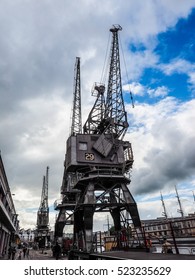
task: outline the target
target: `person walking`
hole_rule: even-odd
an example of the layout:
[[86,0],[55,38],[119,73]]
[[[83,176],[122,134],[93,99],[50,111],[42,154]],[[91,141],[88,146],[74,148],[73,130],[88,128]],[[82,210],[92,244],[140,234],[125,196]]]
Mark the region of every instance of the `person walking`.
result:
[[172,247],[171,243],[168,242],[166,238],[164,238],[164,242],[162,246],[162,253],[169,253],[173,254]]
[[12,251],[11,245],[8,250],[8,259],[9,261],[11,259]]
[[17,248],[13,247],[11,252],[12,260],[14,260],[15,259],[16,249]]
[[23,258],[27,257],[26,256],[27,249],[26,245],[23,249]]
[[152,242],[149,237],[148,239],[147,237],[146,242],[146,252],[150,252],[152,246]]
[[31,249],[27,248],[26,255],[26,256],[29,260],[29,254],[30,250]]
[[61,254],[61,247],[58,243],[57,241],[53,249],[54,250],[53,253],[54,251],[54,256],[56,259],[57,260],[58,260]]

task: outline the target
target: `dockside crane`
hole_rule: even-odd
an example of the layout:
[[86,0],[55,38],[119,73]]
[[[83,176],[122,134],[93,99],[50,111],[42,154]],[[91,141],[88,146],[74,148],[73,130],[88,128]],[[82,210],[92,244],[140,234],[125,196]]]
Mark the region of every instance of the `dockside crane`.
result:
[[[136,202],[130,192],[129,187],[131,181],[127,174],[131,171],[133,163],[133,155],[131,143],[123,140],[128,127],[127,115],[124,104],[122,89],[118,36],[118,32],[122,30],[121,25],[113,25],[110,31],[112,34],[112,38],[109,62],[108,82],[107,87],[103,84],[99,83],[95,84],[92,93],[96,98],[95,102],[83,127],[83,133],[79,128],[78,133],[73,129],[66,143],[66,151],[63,180],[64,188],[69,193],[63,194],[62,202],[55,208],[60,211],[56,223],[56,229],[59,228],[60,220],[70,204],[70,196],[75,192],[71,210],[73,219],[74,247],[77,251],[93,252],[93,220],[95,212],[109,212],[113,219],[117,239],[116,248],[122,247],[121,236],[122,230],[128,229],[131,222],[135,228],[139,228],[141,233],[141,224]],[[56,230],[56,237],[62,236],[63,227],[67,222],[63,222],[60,233]],[[108,96],[103,96],[106,91]],[[131,220],[126,219],[130,216]]]
[[[61,189],[60,192],[61,192],[62,200],[60,203],[55,202],[55,209],[59,211],[59,213],[56,219],[55,226],[55,230],[54,235],[56,239],[63,236],[63,230],[66,225],[72,225],[74,221],[74,211],[76,203],[76,199],[78,195],[79,191],[75,189],[73,189],[74,183],[76,179],[76,173],[71,171],[70,173],[66,168],[66,161],[68,160],[65,156],[64,166],[64,170]],[[77,133],[82,133],[82,127],[81,104],[81,88],[80,65],[80,57],[76,57],[74,72],[73,96],[72,116],[71,129],[70,137],[79,134]]]
[[36,235],[36,240],[39,244],[39,247],[45,247],[46,243],[49,238],[48,234],[50,229],[49,228],[49,216],[48,197],[48,188],[49,172],[49,168],[47,165],[46,171],[46,175],[43,176],[43,181],[41,199],[40,206],[37,213],[37,225],[36,232],[35,237]]

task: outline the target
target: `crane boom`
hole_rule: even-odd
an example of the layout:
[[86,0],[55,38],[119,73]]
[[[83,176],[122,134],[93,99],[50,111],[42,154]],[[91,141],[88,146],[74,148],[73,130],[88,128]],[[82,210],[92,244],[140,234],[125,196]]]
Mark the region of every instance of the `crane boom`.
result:
[[37,228],[39,229],[43,227],[47,228],[49,223],[49,215],[48,198],[48,182],[49,168],[48,166],[46,170],[46,174],[47,175],[43,176],[43,181],[42,192],[40,206],[37,215]]
[[81,108],[81,90],[80,71],[80,57],[76,57],[75,67],[74,72],[74,80],[73,103],[72,122],[71,131],[71,135],[74,135],[82,132],[82,127]]
[[107,90],[106,109],[105,114],[105,118],[110,120],[109,132],[112,133],[118,138],[122,135],[124,136],[126,131],[128,127],[127,116],[125,109],[122,91],[121,73],[120,64],[119,44],[118,39],[118,31],[122,30],[122,27],[119,25],[114,25],[110,30],[112,33],[112,41],[110,55],[110,63],[108,83]]

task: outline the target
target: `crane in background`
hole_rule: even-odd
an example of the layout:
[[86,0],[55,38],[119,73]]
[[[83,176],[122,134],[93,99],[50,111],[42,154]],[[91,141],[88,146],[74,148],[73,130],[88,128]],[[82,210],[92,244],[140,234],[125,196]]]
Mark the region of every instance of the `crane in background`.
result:
[[49,216],[48,197],[48,184],[49,172],[49,168],[47,165],[46,171],[46,175],[43,176],[43,181],[41,199],[40,206],[37,213],[37,226],[35,234],[35,241],[39,243],[39,247],[42,248],[44,248],[49,240]]
[[[62,200],[55,209],[59,211],[55,227],[55,238],[62,237],[64,226],[67,224],[70,217],[73,225],[73,238],[74,248],[79,251],[89,252],[93,251],[93,219],[95,213],[100,213],[109,212],[113,220],[117,241],[117,248],[122,247],[121,238],[120,239],[122,230],[127,229],[132,221],[135,228],[141,228],[141,224],[136,202],[129,190],[130,178],[127,174],[131,171],[133,163],[133,155],[131,143],[123,140],[128,127],[127,115],[124,104],[122,89],[118,35],[118,33],[123,28],[119,25],[115,25],[109,30],[112,34],[112,39],[109,60],[108,84],[95,83],[92,93],[96,98],[95,102],[81,131],[80,127],[81,121],[81,103],[76,101],[80,100],[80,92],[79,87],[75,86],[74,93],[74,102],[73,107],[76,111],[72,119],[71,135],[67,138],[63,181],[61,190]],[[77,70],[76,79],[80,79],[80,71]],[[107,89],[107,94],[105,98],[104,94]]]

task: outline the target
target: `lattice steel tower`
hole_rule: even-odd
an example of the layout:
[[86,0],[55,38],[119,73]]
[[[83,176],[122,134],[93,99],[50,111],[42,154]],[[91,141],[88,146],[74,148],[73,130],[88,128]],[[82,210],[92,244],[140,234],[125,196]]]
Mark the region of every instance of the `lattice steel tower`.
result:
[[48,197],[48,185],[49,171],[49,167],[47,167],[46,170],[46,175],[43,176],[43,182],[41,198],[40,206],[37,213],[37,223],[36,236],[41,243],[44,248],[45,242],[46,244],[46,239],[48,235],[49,229],[49,216]]
[[75,71],[74,78],[74,83],[73,102],[72,121],[71,131],[71,135],[74,135],[82,132],[82,127],[81,108],[81,90],[80,71],[80,59],[78,56],[76,59],[74,73]]
[[[66,175],[66,190],[71,194],[76,191],[73,203],[72,213],[74,229],[74,244],[77,249],[89,252],[93,251],[93,217],[95,212],[110,212],[118,238],[117,244],[120,248],[120,236],[122,228],[129,226],[129,220],[125,217],[130,216],[135,227],[141,227],[141,225],[136,203],[128,188],[130,180],[127,174],[132,169],[133,157],[131,142],[123,140],[128,127],[127,116],[125,109],[122,91],[118,35],[118,31],[122,30],[121,25],[115,25],[109,30],[112,34],[112,38],[109,67],[109,73],[106,98],[103,96],[106,88],[104,84],[95,84],[92,94],[97,98],[83,127],[83,132],[74,133],[68,138],[66,146],[66,155],[64,168]],[[62,201],[56,208],[65,213],[70,202],[68,196],[64,195]],[[59,226],[62,215],[60,212],[56,224],[56,228]],[[59,232],[56,232],[56,236],[59,236]],[[61,236],[63,229],[61,227]]]
[[[60,211],[56,219],[55,228],[55,232],[54,234],[56,238],[63,236],[63,230],[65,225],[72,225],[74,221],[74,211],[76,203],[76,199],[80,191],[73,188],[76,178],[76,173],[71,171],[67,170],[66,165],[67,157],[65,157],[64,166],[64,172],[62,182],[61,191],[62,199],[61,204],[55,203],[55,209]],[[72,118],[70,139],[79,133],[82,133],[81,105],[81,90],[80,67],[80,58],[76,57],[74,72],[73,98]]]

